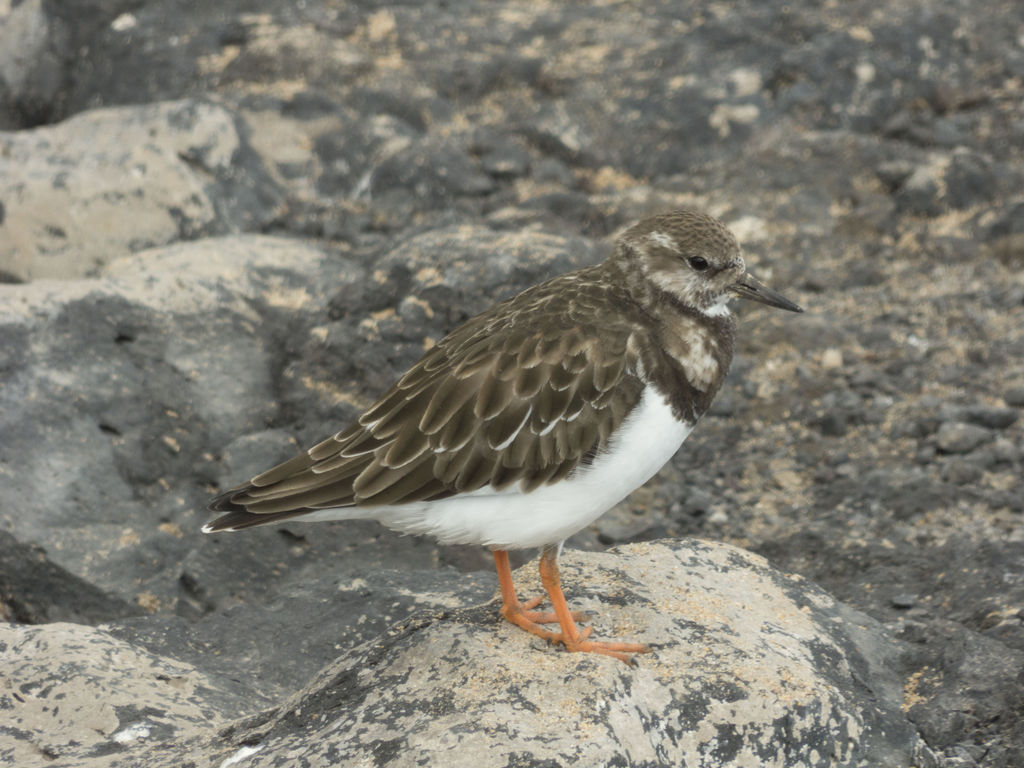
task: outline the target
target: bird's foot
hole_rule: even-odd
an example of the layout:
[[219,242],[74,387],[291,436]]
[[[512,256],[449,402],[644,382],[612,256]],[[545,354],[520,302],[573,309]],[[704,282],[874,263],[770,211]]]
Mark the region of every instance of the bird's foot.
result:
[[[550,642],[560,642],[561,633],[548,630],[539,625],[559,622],[558,616],[553,612],[533,611],[542,601],[543,597],[537,597],[524,602],[502,606],[500,613],[506,620],[521,628]],[[574,611],[570,614],[575,621],[584,621],[588,613],[583,611]]]
[[[630,654],[649,653],[653,650],[645,644],[608,641],[588,640],[594,629],[589,627],[574,631],[575,637],[568,638],[565,632],[549,630],[540,625],[559,622],[555,613],[539,612],[530,610],[540,604],[541,598],[535,598],[521,604],[502,607],[501,614],[505,619],[528,632],[551,643],[562,644],[569,652],[595,653],[612,657],[632,666],[635,662]],[[573,620],[580,621],[586,613],[581,611],[573,611]]]
[[[542,603],[545,598],[542,596],[538,596],[521,604],[521,609],[524,615],[531,621],[536,624],[557,623],[559,620],[556,613],[552,612],[540,612],[532,610]],[[580,622],[585,621],[588,617],[587,611],[571,611],[570,614],[574,620]]]
[[556,642],[561,642],[569,652],[578,652],[595,653],[615,658],[631,666],[636,664],[631,654],[651,653],[653,649],[645,644],[611,641],[598,641],[585,639],[592,633],[589,627],[580,632],[576,640],[567,640],[561,637],[561,633],[557,633],[559,636]]

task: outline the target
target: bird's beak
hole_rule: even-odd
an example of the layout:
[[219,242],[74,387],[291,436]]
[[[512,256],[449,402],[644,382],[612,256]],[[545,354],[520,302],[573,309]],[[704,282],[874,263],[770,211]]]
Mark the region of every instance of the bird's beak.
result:
[[769,306],[799,313],[803,312],[802,308],[775,291],[769,288],[747,272],[739,282],[732,286],[733,292],[740,297],[753,300]]

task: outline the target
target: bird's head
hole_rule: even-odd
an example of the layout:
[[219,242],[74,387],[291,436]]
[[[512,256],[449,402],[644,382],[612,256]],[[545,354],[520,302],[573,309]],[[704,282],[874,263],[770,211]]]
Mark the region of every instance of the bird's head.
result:
[[736,296],[794,312],[803,312],[800,307],[766,286],[747,272],[739,244],[729,230],[718,220],[706,214],[689,210],[680,210],[644,219],[626,231],[620,238],[619,247],[637,265],[644,276],[656,287],[710,317],[728,315],[727,301]]

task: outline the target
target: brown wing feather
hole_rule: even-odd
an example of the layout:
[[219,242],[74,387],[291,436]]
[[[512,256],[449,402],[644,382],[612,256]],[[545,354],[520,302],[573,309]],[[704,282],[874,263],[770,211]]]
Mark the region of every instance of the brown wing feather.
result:
[[594,269],[551,280],[469,321],[440,342],[350,427],[297,457],[214,499],[211,509],[228,513],[211,523],[208,530],[244,527],[293,517],[303,511],[344,506],[374,506],[437,499],[489,485],[501,489],[518,483],[527,491],[569,476],[579,465],[589,463],[640,399],[642,389],[628,339],[638,326],[622,312],[630,306],[623,294],[603,325],[582,323],[583,318],[595,318],[586,311],[607,301],[614,287],[600,282]]

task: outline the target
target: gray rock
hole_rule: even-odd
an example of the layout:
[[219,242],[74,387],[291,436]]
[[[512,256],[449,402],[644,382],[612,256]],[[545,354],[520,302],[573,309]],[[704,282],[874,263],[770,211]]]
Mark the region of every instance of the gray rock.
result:
[[1011,201],[1002,206],[998,206],[995,218],[987,228],[986,239],[993,241],[999,240],[1014,235],[1024,234],[1024,202],[1018,201]]
[[188,742],[197,734],[210,732],[265,702],[253,691],[244,696],[232,682],[208,676],[187,665],[157,657],[96,629],[75,624],[57,623],[39,627],[0,626],[0,648],[3,654],[6,689],[0,700],[5,725],[0,731],[0,755],[6,764],[24,767],[59,764],[68,768],[92,768],[149,764],[153,753],[174,751],[178,766],[187,764]]
[[960,416],[964,421],[990,429],[1005,429],[1015,423],[1019,417],[1019,412],[1012,408],[1003,408],[992,406],[978,405],[964,408],[960,412]]
[[93,39],[123,11],[135,6],[134,0],[67,0],[58,4],[41,0],[26,0],[22,2],[6,2],[0,6],[0,130],[35,126],[58,120],[65,116],[70,93],[83,73],[83,53],[89,52]]
[[65,621],[70,622],[95,623],[139,614],[141,610],[98,589],[93,585],[50,562],[42,548],[21,543],[5,531],[0,531],[0,614],[7,621],[30,624]]
[[899,207],[909,213],[932,216],[938,215],[942,210],[942,183],[949,161],[948,156],[934,156],[926,162],[918,165],[901,186],[895,196]]
[[915,170],[913,164],[906,160],[894,160],[881,163],[875,170],[875,172],[881,181],[893,190],[897,189],[912,175]]
[[[994,540],[978,545],[961,535],[939,543],[900,549],[881,539],[853,546],[837,542],[829,530],[824,535],[776,544],[766,553],[783,568],[791,568],[811,551],[819,553],[805,574],[857,608],[875,605],[880,592],[888,603],[892,595],[914,595],[915,605],[908,610],[887,604],[884,612],[873,611],[897,637],[907,642],[900,662],[905,678],[905,707],[933,749],[949,754],[981,744],[989,745],[985,764],[1009,768],[1018,765],[1024,739],[1024,721],[1016,717],[991,719],[994,712],[1019,712],[1024,697],[1020,670],[1024,668],[1024,642],[1019,606],[1024,605],[1024,543]],[[946,499],[957,496],[947,485],[942,494]]]
[[943,476],[946,481],[958,485],[964,485],[977,482],[983,476],[983,469],[975,463],[959,460],[953,460],[944,466],[943,471]]
[[0,492],[4,498],[3,523],[20,541],[42,545],[54,563],[131,603],[143,601],[150,608],[176,600],[182,558],[193,548],[205,498],[221,473],[212,454],[239,436],[263,431],[278,412],[273,374],[282,354],[278,316],[323,313],[330,289],[361,277],[363,271],[314,246],[280,238],[243,237],[207,240],[145,252],[111,266],[116,276],[72,282],[42,280],[28,285],[0,285],[0,433]]
[[0,129],[16,128],[25,123],[31,124],[48,115],[64,84],[62,61],[56,53],[61,37],[59,30],[54,29],[53,20],[45,13],[43,0],[28,0],[8,8],[6,13],[0,17]]
[[480,157],[481,164],[484,170],[492,176],[503,177],[515,177],[524,176],[529,171],[530,161],[530,155],[525,151],[513,145],[501,145],[487,150]]
[[[419,613],[327,665],[304,687],[275,707],[227,726],[226,718],[251,712],[266,701],[218,675],[148,654],[97,630],[71,625],[3,629],[5,647],[15,654],[9,678],[21,695],[3,701],[12,727],[1,736],[0,753],[21,761],[43,753],[69,767],[210,764],[245,755],[247,766],[372,762],[385,766],[417,765],[440,758],[455,766],[497,762],[588,764],[609,760],[635,765],[683,765],[711,759],[724,768],[760,761],[785,766],[878,765],[936,765],[902,711],[902,684],[895,667],[899,649],[870,619],[837,603],[812,585],[772,570],[763,559],[726,545],[689,541],[632,545],[606,554],[565,553],[563,572],[573,606],[593,612],[596,635],[654,642],[656,650],[631,669],[614,659],[553,649],[497,618],[495,605]],[[516,575],[524,595],[539,589],[533,563]]]
[[990,636],[973,632],[954,622],[932,621],[923,637],[918,636],[907,653],[907,665],[915,670],[906,692],[907,713],[931,746],[945,754],[952,755],[968,750],[979,756],[979,765],[1014,765],[1024,733],[1024,726],[1018,718],[1006,725],[1006,741],[986,753],[973,750],[967,734],[991,734],[996,719],[1005,711],[1020,711],[1024,704],[1024,653],[1000,643]]
[[1012,387],[1007,389],[1003,397],[1007,405],[1018,408],[1024,408],[1024,386],[1017,387]]
[[494,623],[493,607],[417,617],[326,667],[307,687],[267,714],[262,722],[237,730],[215,745],[220,758],[250,746],[249,766],[375,761],[384,766],[416,765],[441,759],[454,766],[514,762],[588,765],[610,761],[633,765],[689,765],[712,759],[720,767],[744,765],[753,760],[785,766],[918,765],[928,754],[901,711],[901,686],[892,669],[895,649],[866,618],[850,613],[813,588],[773,571],[759,558],[724,545],[693,542],[633,545],[608,554],[568,554],[563,572],[575,607],[596,611],[596,634],[602,637],[623,634],[658,646],[632,670],[613,660],[552,650],[509,626]]
[[277,191],[245,146],[232,114],[222,106],[196,101],[179,101],[139,107],[125,107],[92,111],[56,125],[23,132],[0,133],[0,195],[5,211],[0,223],[0,270],[20,281],[48,277],[65,279],[97,274],[107,262],[122,255],[179,240],[251,227],[267,221],[280,201]]
[[988,429],[972,424],[966,424],[951,422],[944,422],[939,428],[936,434],[935,439],[939,451],[949,454],[960,454],[967,453],[992,439],[994,434]]
[[[292,558],[287,572],[268,576],[252,563],[255,557],[276,553],[266,545],[261,552],[242,537],[210,537],[213,545],[189,556],[182,565],[186,596],[180,599],[176,613],[122,618],[104,625],[111,635],[160,655],[184,662],[279,700],[292,694],[300,685],[351,648],[377,639],[392,625],[425,610],[436,612],[490,600],[497,586],[492,572],[460,573],[452,568],[433,568],[427,556],[390,555],[387,541],[367,542],[365,557],[338,549],[334,566],[320,551],[302,546],[304,535],[317,536],[308,526],[293,526],[276,535],[311,556],[315,564],[304,564],[300,558]],[[234,585],[246,576],[263,581],[261,590],[251,589],[241,597]],[[383,559],[390,567],[378,566]]]
[[[954,152],[949,168],[945,175],[945,197],[948,205],[958,210],[989,200],[998,195],[999,189],[999,169],[993,168],[991,158],[970,150]],[[962,143],[962,136],[956,136],[957,143]]]
[[891,605],[895,608],[903,610],[909,609],[914,607],[917,601],[915,596],[905,593],[901,593],[893,596],[890,600]]
[[553,183],[568,188],[574,187],[575,181],[570,170],[566,164],[555,158],[548,157],[533,165],[533,175],[536,180],[541,183]]

